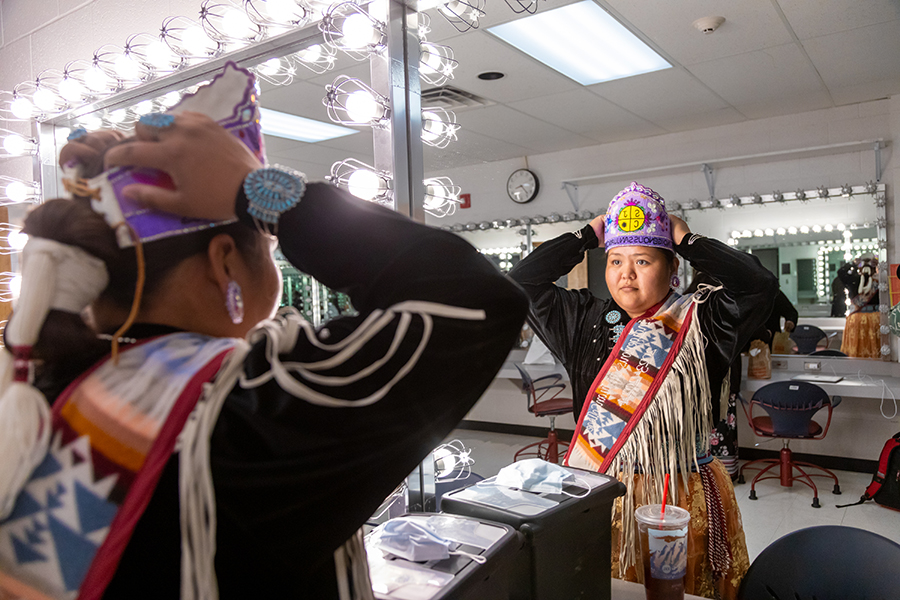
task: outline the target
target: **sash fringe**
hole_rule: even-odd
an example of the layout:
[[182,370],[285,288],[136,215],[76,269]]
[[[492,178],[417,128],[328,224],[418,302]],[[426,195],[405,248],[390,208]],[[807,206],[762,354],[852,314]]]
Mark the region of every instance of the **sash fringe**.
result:
[[[634,473],[644,474],[641,504],[662,503],[664,473],[679,474],[686,487],[691,466],[699,470],[696,456],[705,454],[709,448],[708,433],[711,427],[712,397],[705,360],[705,340],[700,330],[698,318],[691,321],[680,349],[652,403],[614,459],[606,473],[624,473],[622,478],[627,490],[622,502],[620,561],[622,570],[636,564],[637,527],[632,516],[635,508],[634,487]],[[667,503],[674,504],[678,501],[678,486],[671,486]]]

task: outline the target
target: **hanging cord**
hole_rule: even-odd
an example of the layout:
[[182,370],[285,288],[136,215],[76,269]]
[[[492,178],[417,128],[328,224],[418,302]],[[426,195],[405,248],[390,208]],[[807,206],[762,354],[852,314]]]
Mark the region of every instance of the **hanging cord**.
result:
[[[871,376],[858,371],[857,376],[860,381],[865,384],[875,386],[879,383],[881,384],[882,394],[879,408],[882,416],[886,419],[890,420],[896,417],[898,413],[898,405],[897,400],[892,390],[888,387],[883,379],[876,380]],[[893,414],[889,416],[884,412],[884,402],[887,394],[890,394],[894,406]]]
[[144,256],[142,243],[138,235],[128,222],[122,221],[112,228],[117,231],[120,227],[125,227],[135,246],[136,259],[137,263],[137,276],[134,297],[130,311],[126,320],[112,336],[111,347],[112,360],[114,365],[118,366],[119,350],[119,340],[128,330],[137,318],[140,308],[145,282],[146,272]]

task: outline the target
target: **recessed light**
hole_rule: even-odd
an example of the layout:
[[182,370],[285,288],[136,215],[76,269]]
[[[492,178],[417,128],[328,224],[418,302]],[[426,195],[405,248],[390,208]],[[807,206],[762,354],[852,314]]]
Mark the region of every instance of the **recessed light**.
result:
[[484,72],[477,75],[478,79],[489,81],[497,80],[506,77],[504,73],[493,71],[487,71],[489,72]]
[[358,133],[357,130],[335,125],[269,109],[260,108],[262,130],[263,134],[310,143],[318,142]]

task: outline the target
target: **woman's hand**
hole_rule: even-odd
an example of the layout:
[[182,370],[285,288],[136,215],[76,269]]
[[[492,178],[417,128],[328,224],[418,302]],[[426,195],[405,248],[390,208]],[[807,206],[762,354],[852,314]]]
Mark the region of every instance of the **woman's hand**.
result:
[[678,217],[670,214],[669,216],[672,228],[673,241],[675,245],[679,245],[682,241],[685,235],[691,234],[691,232],[689,227],[685,221]]
[[107,149],[121,142],[125,137],[122,133],[114,130],[101,130],[85,134],[68,142],[61,150],[59,156],[59,165],[64,166],[74,162],[83,166],[89,172],[88,177],[98,174],[101,166],[100,162]]
[[262,166],[247,147],[213,120],[203,114],[186,111],[175,116],[173,124],[166,127],[153,127],[139,122],[135,127],[136,141],[112,148],[106,155],[106,167],[119,166],[130,166],[159,169],[168,173],[175,185],[174,190],[139,184],[127,185],[123,191],[126,197],[153,208],[187,217],[220,220],[234,217],[234,202],[245,176]]
[[606,215],[605,212],[596,217],[590,222],[590,226],[592,227],[595,232],[599,242],[599,246],[602,248],[604,246],[605,238],[605,219]]

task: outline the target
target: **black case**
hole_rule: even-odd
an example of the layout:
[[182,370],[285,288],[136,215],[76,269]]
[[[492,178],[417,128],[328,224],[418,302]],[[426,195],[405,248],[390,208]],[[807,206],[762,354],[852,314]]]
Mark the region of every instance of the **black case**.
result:
[[[574,474],[591,482],[592,489],[585,497],[576,498],[563,494],[532,494],[541,498],[557,501],[558,505],[543,509],[537,514],[524,514],[466,499],[466,490],[459,490],[445,495],[442,500],[442,512],[467,516],[511,525],[524,536],[525,544],[516,561],[509,596],[510,600],[572,600],[577,599],[610,600],[611,554],[611,522],[613,501],[625,493],[625,486],[616,480],[605,476],[569,468]],[[582,495],[586,489],[576,486],[567,486],[564,491]]]
[[[491,527],[503,530],[499,538],[486,550],[477,547],[463,544],[457,549],[485,557],[487,561],[483,565],[462,556],[452,556],[448,559],[415,564],[422,566],[433,572],[448,573],[454,576],[452,581],[431,597],[431,600],[505,600],[511,596],[509,588],[512,578],[515,558],[521,553],[524,543],[522,536],[512,526],[476,518],[473,519]],[[413,513],[402,516],[406,518],[426,519],[436,513]],[[381,600],[391,600],[402,596],[376,593],[375,597]],[[401,559],[393,559],[396,565],[407,562]],[[470,519],[456,515],[440,515],[461,518]],[[370,548],[367,552],[378,551]]]

